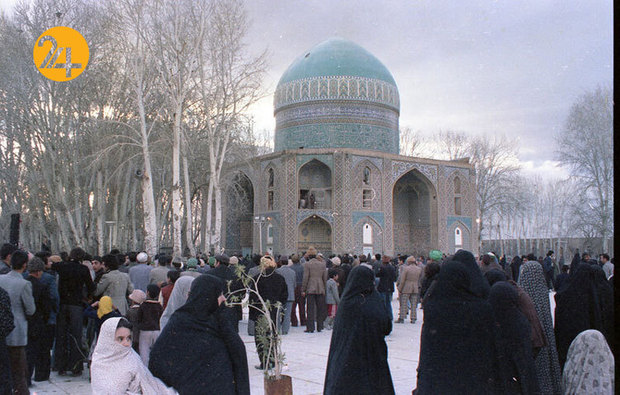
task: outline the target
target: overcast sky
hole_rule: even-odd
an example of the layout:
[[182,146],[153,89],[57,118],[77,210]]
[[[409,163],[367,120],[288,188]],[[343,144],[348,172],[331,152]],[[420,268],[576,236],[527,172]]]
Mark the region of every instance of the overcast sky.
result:
[[[442,129],[463,131],[467,133],[497,133],[520,138],[520,158],[525,169],[542,175],[561,174],[554,167],[553,134],[562,128],[571,105],[579,95],[599,85],[611,85],[613,80],[613,13],[611,1],[466,1],[364,0],[348,1],[254,0],[247,3],[252,24],[249,42],[252,48],[268,48],[270,65],[264,85],[272,93],[279,78],[293,60],[317,44],[333,36],[349,39],[364,47],[382,61],[392,73],[398,85],[401,101],[400,125],[431,135]],[[254,111],[258,128],[274,128],[272,95],[259,102]]]
[[[399,89],[401,101],[400,125],[431,135],[440,130],[455,130],[470,133],[497,133],[520,138],[520,158],[525,169],[534,169],[535,173],[562,175],[554,167],[553,134],[562,128],[571,105],[579,95],[600,85],[611,85],[613,80],[613,10],[611,1],[524,1],[354,0],[340,1],[298,0],[248,0],[246,4],[251,23],[248,43],[252,52],[268,49],[269,65],[264,88],[270,94],[253,107],[257,129],[274,129],[272,94],[281,75],[295,58],[326,39],[337,36],[354,41],[374,54],[392,72]],[[6,10],[14,0],[0,0]]]

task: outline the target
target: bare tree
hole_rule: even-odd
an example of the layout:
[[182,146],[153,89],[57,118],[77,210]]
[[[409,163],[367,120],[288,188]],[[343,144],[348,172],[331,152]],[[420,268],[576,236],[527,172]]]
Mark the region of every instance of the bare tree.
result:
[[400,129],[399,139],[400,137],[400,154],[403,155],[415,157],[419,157],[423,156],[427,147],[427,139],[423,137],[421,131],[415,131],[409,127],[404,127]]
[[557,145],[556,155],[559,162],[570,170],[571,176],[579,180],[579,186],[580,208],[574,213],[579,215],[580,228],[585,236],[594,233],[603,239],[603,248],[606,252],[608,248],[607,239],[613,232],[613,93],[610,87],[598,87],[592,91],[584,93],[572,106],[564,128],[555,137]]
[[219,252],[222,223],[222,189],[221,180],[222,170],[232,141],[239,140],[241,133],[246,129],[247,121],[242,115],[250,105],[260,98],[260,86],[265,69],[265,53],[255,57],[247,57],[243,41],[247,33],[248,24],[242,1],[236,0],[218,0],[213,3],[210,27],[207,38],[200,49],[199,96],[204,119],[203,130],[209,143],[209,181],[206,199],[205,240],[204,250],[208,251],[212,247]]
[[[204,43],[207,29],[207,24],[211,10],[209,2],[205,0],[157,0],[149,3],[148,28],[144,33],[144,41],[156,60],[156,68],[162,82],[162,88],[168,100],[167,108],[172,122],[172,190],[171,197],[173,241],[173,254],[181,257],[182,251],[180,163],[181,153],[182,128],[185,110],[194,88],[194,79],[198,69],[200,49]],[[185,219],[191,222],[191,217]]]

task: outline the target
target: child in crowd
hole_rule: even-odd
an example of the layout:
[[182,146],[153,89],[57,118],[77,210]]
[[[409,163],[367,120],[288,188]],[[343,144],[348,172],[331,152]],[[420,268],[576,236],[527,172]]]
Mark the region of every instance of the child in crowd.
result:
[[137,320],[140,331],[140,336],[139,353],[143,361],[145,366],[148,366],[151,347],[152,347],[160,333],[160,319],[164,309],[158,300],[160,289],[156,284],[149,284],[147,287],[147,299],[140,306],[138,310],[138,318]]
[[328,274],[329,279],[326,284],[326,302],[328,309],[328,315],[325,321],[324,328],[331,330],[333,327],[334,318],[335,318],[337,310],[337,305],[339,304],[340,300],[338,289],[339,272],[335,269],[329,269]]
[[146,294],[142,290],[136,289],[128,297],[131,303],[129,308],[126,313],[125,317],[132,325],[134,329],[133,332],[133,341],[132,346],[135,351],[139,353],[139,336],[140,332],[138,326],[138,317],[139,309],[141,305],[146,299]]

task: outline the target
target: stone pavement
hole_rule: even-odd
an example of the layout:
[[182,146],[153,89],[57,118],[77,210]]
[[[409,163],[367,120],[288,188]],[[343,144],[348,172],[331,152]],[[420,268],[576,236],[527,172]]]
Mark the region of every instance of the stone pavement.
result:
[[[304,333],[304,327],[292,327],[288,335],[284,336],[282,343],[287,365],[283,373],[291,376],[293,384],[293,394],[298,395],[322,394],[323,386],[332,331],[325,330],[320,333]],[[389,364],[396,394],[410,394],[416,383],[420,335],[423,318],[423,311],[418,308],[418,319],[416,323],[393,324],[393,331],[387,338]],[[59,377],[54,371],[49,382],[34,383],[30,390],[35,394],[91,394],[87,369],[80,378]],[[253,337],[247,336],[247,320],[240,322],[240,334],[245,344],[248,356],[251,390],[252,394],[263,394],[263,373],[253,367],[259,363]],[[398,315],[398,305],[396,294],[392,303],[394,315]],[[550,294],[552,313],[555,306],[552,292]]]

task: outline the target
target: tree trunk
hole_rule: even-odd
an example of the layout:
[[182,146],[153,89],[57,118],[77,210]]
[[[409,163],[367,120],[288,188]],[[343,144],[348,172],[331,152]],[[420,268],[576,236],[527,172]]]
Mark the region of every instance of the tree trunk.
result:
[[222,214],[221,193],[221,188],[218,184],[214,186],[215,194],[215,225],[213,235],[213,242],[214,248],[216,253],[220,253],[221,243]]
[[158,230],[153,186],[151,161],[146,121],[144,105],[142,98],[142,90],[138,88],[138,103],[141,122],[141,131],[142,155],[144,163],[143,176],[141,180],[142,192],[143,222],[143,232],[144,246],[145,250],[151,257],[156,255],[158,251]]
[[181,207],[180,184],[180,149],[182,106],[183,105],[177,104],[174,115],[173,134],[172,171],[172,210],[173,252],[173,257],[181,257],[183,252],[182,248],[181,225]]
[[186,245],[189,248],[190,256],[195,257],[196,255],[196,251],[192,236],[193,224],[192,210],[191,199],[192,199],[190,187],[189,174],[187,155],[188,155],[187,144],[185,141],[186,149],[183,158],[184,184],[185,206],[186,211],[185,212],[186,217],[185,226]]
[[104,256],[104,234],[105,208],[104,203],[105,201],[103,185],[103,175],[101,169],[97,170],[96,189],[96,194],[95,198],[96,208],[96,225],[97,231],[96,235],[98,256]]
[[207,197],[206,220],[206,225],[204,230],[205,234],[205,239],[204,252],[206,253],[210,252],[212,241],[212,223],[213,201],[213,196],[214,190],[212,179],[214,177],[210,177],[208,187]]

